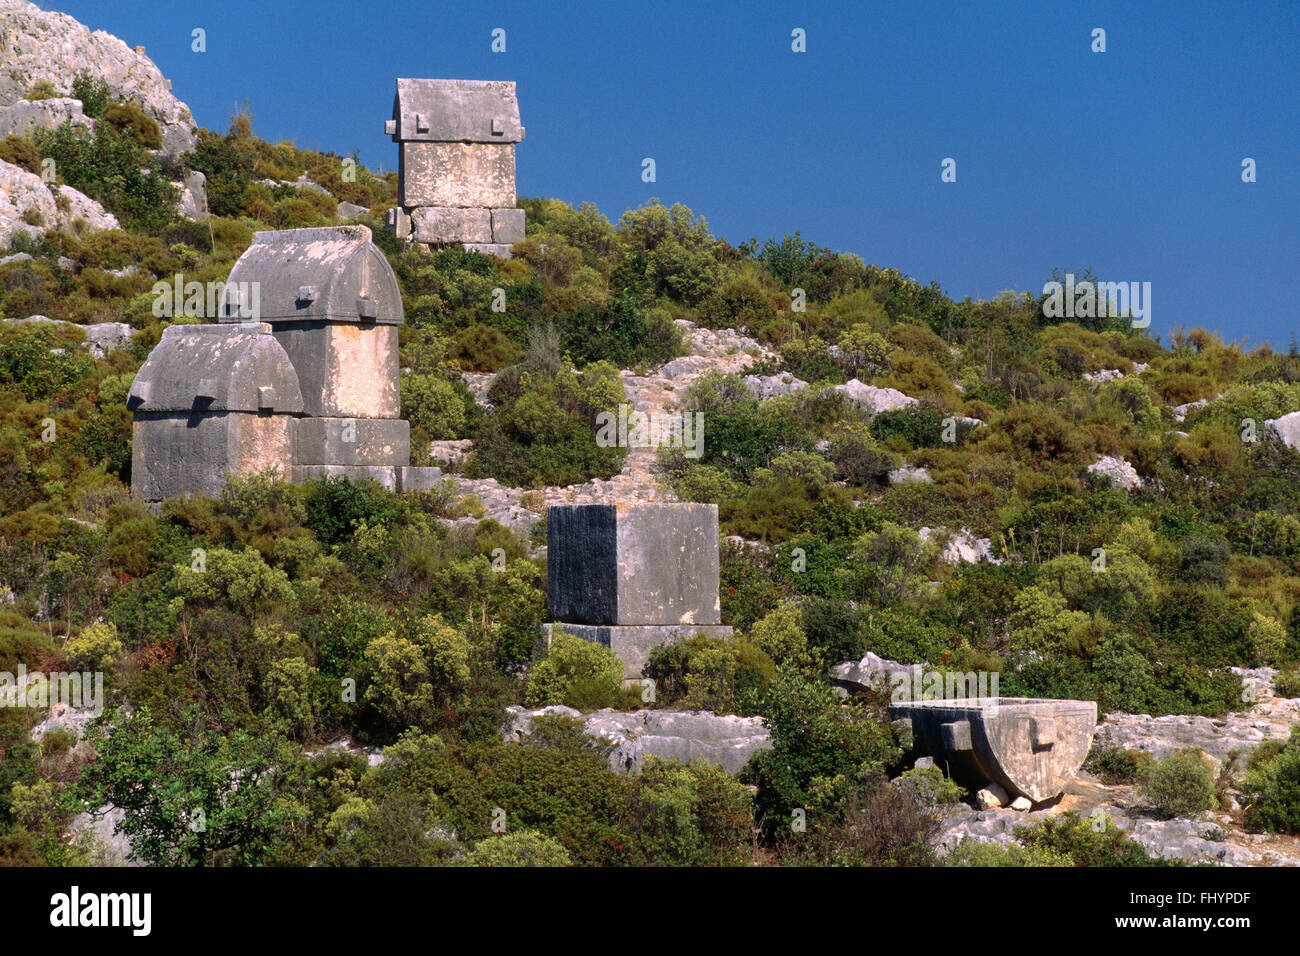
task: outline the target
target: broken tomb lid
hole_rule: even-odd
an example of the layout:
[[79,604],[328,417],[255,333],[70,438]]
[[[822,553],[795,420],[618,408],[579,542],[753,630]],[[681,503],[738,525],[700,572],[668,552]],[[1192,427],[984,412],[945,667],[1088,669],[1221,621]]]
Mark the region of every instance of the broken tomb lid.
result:
[[398,78],[392,118],[385,123],[385,131],[395,142],[408,141],[491,143],[516,143],[524,140],[525,130],[521,124],[514,82],[434,79]]
[[303,413],[304,407],[297,375],[283,347],[261,326],[248,327],[228,324],[169,325],[136,376],[129,390],[127,408],[133,412],[254,412]]
[[249,321],[278,322],[323,320],[366,324],[402,324],[403,310],[398,280],[384,255],[373,242],[370,229],[361,225],[258,232],[230,272],[222,297],[220,313],[222,323]]

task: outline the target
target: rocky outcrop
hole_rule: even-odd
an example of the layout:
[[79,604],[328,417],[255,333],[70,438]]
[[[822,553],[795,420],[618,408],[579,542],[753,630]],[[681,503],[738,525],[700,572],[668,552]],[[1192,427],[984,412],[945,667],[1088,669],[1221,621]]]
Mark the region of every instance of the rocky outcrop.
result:
[[[984,561],[997,564],[1001,562],[994,555],[990,538],[977,538],[965,528],[956,533],[950,533],[939,554],[940,560],[949,565],[954,566],[964,563],[977,563]],[[939,529],[924,527],[918,529],[918,536],[925,542],[941,540],[943,532]]]
[[197,140],[197,130],[187,106],[170,93],[170,83],[148,57],[127,45],[124,41],[104,31],[91,31],[69,15],[45,10],[25,0],[0,0],[0,93],[0,107],[17,103],[38,80],[49,80],[60,92],[69,93],[73,79],[82,71],[103,79],[120,95],[135,101],[159,124],[164,153],[175,156],[192,150]]
[[78,233],[86,229],[119,229],[118,220],[93,200],[69,186],[59,186],[52,192],[40,177],[0,159],[0,249],[8,248],[16,235],[23,233],[37,240],[48,228],[64,228]]
[[868,385],[854,379],[842,385],[835,386],[835,390],[844,394],[873,417],[883,411],[897,410],[914,406],[918,404],[917,400],[906,395],[900,391],[890,388],[880,388]]
[[18,324],[35,323],[45,323],[68,326],[81,329],[85,334],[85,341],[80,343],[80,347],[85,348],[93,358],[99,360],[114,350],[122,347],[129,342],[133,331],[127,323],[115,322],[80,325],[62,320],[52,319],[42,315],[34,315],[23,319],[4,320]]
[[1101,456],[1092,464],[1087,467],[1088,472],[1101,475],[1107,478],[1114,487],[1124,490],[1134,490],[1141,487],[1142,481],[1133,465],[1124,459],[1107,456]]
[[1264,424],[1266,432],[1272,439],[1280,441],[1293,449],[1300,449],[1300,410],[1277,418],[1266,420]]
[[763,377],[751,375],[744,378],[746,386],[752,394],[761,399],[767,399],[779,396],[793,394],[807,387],[808,383],[789,373],[782,373],[775,375]]
[[19,100],[0,112],[0,139],[11,135],[25,137],[35,130],[51,130],[67,122],[79,127],[93,127],[95,121],[85,115],[80,101],[70,97],[56,97],[44,100]]
[[177,187],[179,194],[177,209],[179,215],[192,221],[198,221],[208,218],[206,187],[206,176],[200,171],[191,171],[184,180],[172,183]]
[[571,707],[553,706],[531,711],[516,707],[508,708],[510,724],[505,734],[507,740],[519,741],[531,731],[532,718],[539,714],[560,714],[571,717],[583,717],[587,735],[606,739],[614,748],[609,757],[610,768],[619,773],[638,773],[646,755],[686,763],[700,758],[734,773],[742,768],[753,754],[771,746],[769,733],[759,717],[716,715],[706,711],[642,710],[628,713],[604,709],[584,716]]
[[857,661],[847,661],[833,665],[829,670],[830,681],[843,691],[864,692],[889,686],[893,672],[908,672],[908,666],[879,656],[868,651],[865,656]]
[[918,481],[924,483],[933,483],[933,478],[925,467],[903,466],[888,472],[888,478],[891,484],[896,484],[911,481]]

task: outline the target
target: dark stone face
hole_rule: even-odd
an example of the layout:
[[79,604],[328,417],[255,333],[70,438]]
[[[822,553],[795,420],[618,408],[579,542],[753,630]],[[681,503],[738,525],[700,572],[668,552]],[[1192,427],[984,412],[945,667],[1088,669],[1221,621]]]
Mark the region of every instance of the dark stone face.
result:
[[582,624],[599,625],[613,624],[618,622],[618,592],[617,515],[615,506],[555,506],[548,510],[548,603],[551,616],[558,620]]

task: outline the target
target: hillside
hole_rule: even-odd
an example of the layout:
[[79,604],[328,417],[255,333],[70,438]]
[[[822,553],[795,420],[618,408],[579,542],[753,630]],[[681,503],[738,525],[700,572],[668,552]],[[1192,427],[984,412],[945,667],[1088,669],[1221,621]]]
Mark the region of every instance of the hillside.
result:
[[[613,220],[592,205],[523,198],[528,234],[507,260],[450,247],[430,254],[401,242],[383,224],[397,184],[344,157],[261,140],[247,108],[222,132],[197,128],[145,56],[49,13],[73,54],[32,55],[34,6],[5,0],[0,110],[0,318],[0,673],[0,693],[28,693],[13,673],[77,671],[104,674],[104,714],[12,706],[0,709],[0,864],[66,865],[134,856],[148,863],[282,864],[512,863],[1147,863],[1148,851],[1198,857],[1207,819],[1244,849],[1260,834],[1298,833],[1300,660],[1300,350],[1246,349],[1203,329],[1179,330],[1162,344],[1124,318],[1049,319],[1036,292],[973,301],[795,235],[728,243],[689,208],[652,201]],[[231,481],[219,497],[167,501],[154,510],[131,498],[130,382],[165,328],[155,284],[222,281],[259,230],[366,224],[401,283],[401,415],[412,423],[412,465],[438,465],[446,479],[433,491],[402,494],[347,480],[288,484],[274,473]],[[596,644],[536,646],[546,609],[546,506],[590,501],[714,502],[721,522],[722,618],[737,634],[658,648],[645,669],[657,693],[622,687],[619,662]],[[912,765],[873,681],[853,676],[869,656],[939,672],[999,674],[1002,696],[1091,699],[1106,717],[1082,786],[1026,817],[980,807],[932,766]],[[632,776],[610,770],[612,744],[586,735],[601,709],[624,746],[659,712],[707,711],[756,753],[737,775],[708,763],[647,762]],[[605,447],[597,441],[598,416],[620,408],[703,415],[700,448]],[[1264,854],[1243,849],[1227,862],[1258,864],[1297,858],[1294,838],[1283,837]],[[205,795],[206,833],[185,826],[192,793]],[[492,838],[495,807],[510,808],[510,840]],[[118,836],[87,824],[112,805]],[[1079,819],[1102,805],[1113,819],[1100,829]],[[1001,846],[954,845],[958,836],[1001,837]],[[792,812],[808,817],[806,840],[789,835]],[[1166,798],[1206,786],[1199,804]],[[1038,826],[1013,840],[1011,823]]]

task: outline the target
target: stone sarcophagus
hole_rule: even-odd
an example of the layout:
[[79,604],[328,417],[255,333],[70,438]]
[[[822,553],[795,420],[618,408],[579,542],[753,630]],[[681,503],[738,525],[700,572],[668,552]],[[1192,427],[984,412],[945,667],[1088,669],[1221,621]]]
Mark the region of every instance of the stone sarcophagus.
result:
[[169,326],[133,381],[128,397],[128,409],[133,412],[132,475],[133,494],[148,501],[193,494],[218,495],[230,475],[243,476],[274,466],[284,469],[292,455],[296,417],[303,413],[303,400],[292,362],[266,325],[251,324],[247,326],[197,324]]
[[217,494],[230,476],[274,468],[291,481],[332,476],[375,479],[390,489],[429,487],[437,469],[410,468],[409,423],[401,419],[397,332],[404,315],[396,276],[364,225],[260,232],[233,268],[222,292],[219,324],[171,325],[133,382],[127,407],[135,414],[132,487],[135,496],[151,501],[193,494]]
[[430,245],[462,244],[467,248],[507,258],[512,244],[524,239],[524,210],[516,208],[515,145],[524,139],[514,82],[398,78],[392,118],[385,123],[385,131],[399,147],[399,204],[388,213],[388,225],[401,238]]
[[909,723],[915,750],[928,755],[953,779],[974,792],[992,781],[1011,794],[1020,794],[1037,803],[1057,797],[1086,760],[1095,730],[1097,711],[1095,701],[992,697],[895,702],[890,705],[891,718]]
[[548,609],[558,623],[544,626],[548,635],[556,628],[609,646],[623,659],[627,679],[638,679],[653,647],[700,633],[727,637],[732,629],[721,624],[719,593],[718,522],[716,504],[638,504],[554,505],[547,510]]

